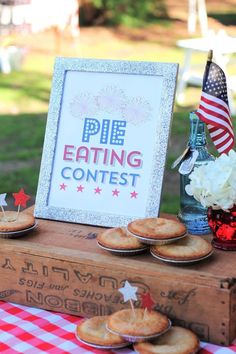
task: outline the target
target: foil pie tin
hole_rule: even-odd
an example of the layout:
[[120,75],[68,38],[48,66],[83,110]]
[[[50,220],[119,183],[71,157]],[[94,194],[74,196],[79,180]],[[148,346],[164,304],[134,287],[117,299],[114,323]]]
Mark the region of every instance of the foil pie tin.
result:
[[[198,349],[188,354],[197,354],[200,350],[202,348],[199,347]],[[140,352],[134,347],[134,349],[135,353],[139,354],[143,354]]]
[[126,340],[127,342],[134,343],[151,340],[156,338],[162,335],[168,331],[171,327],[171,321],[168,319],[169,324],[167,328],[163,331],[156,334],[155,334],[148,336],[136,336],[128,335],[112,330],[108,327],[108,325],[106,326],[107,330],[114,334],[118,335]]
[[0,234],[0,238],[16,238],[20,236],[22,236],[32,231],[37,227],[38,223],[36,222],[35,224],[31,226],[31,227],[16,231],[11,231],[5,232],[1,231]]
[[213,254],[214,250],[211,251],[211,252],[204,256],[198,258],[186,260],[182,260],[172,259],[158,255],[152,250],[152,247],[150,250],[151,255],[161,261],[169,263],[174,264],[188,265],[194,263],[204,260],[211,256]]
[[128,230],[129,234],[130,234],[135,237],[141,242],[145,244],[154,245],[163,245],[172,243],[183,238],[187,236],[187,233],[185,233],[182,235],[178,236],[174,238],[164,239],[165,240],[159,239],[155,239],[142,236],[140,236],[136,234],[132,233]]
[[131,344],[128,342],[115,345],[101,345],[89,342],[86,341],[80,338],[76,332],[75,335],[77,339],[78,340],[82,343],[91,347],[98,349],[118,349],[126,347]]
[[126,249],[128,250],[122,249],[116,249],[107,247],[102,245],[101,243],[97,242],[98,246],[104,250],[108,251],[115,255],[124,256],[129,256],[141,254],[147,251],[150,248],[144,244],[142,248],[134,249]]

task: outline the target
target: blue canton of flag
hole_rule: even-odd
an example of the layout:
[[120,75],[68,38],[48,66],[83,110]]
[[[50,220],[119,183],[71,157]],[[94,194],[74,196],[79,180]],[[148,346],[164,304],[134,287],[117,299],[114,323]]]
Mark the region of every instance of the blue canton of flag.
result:
[[227,86],[225,74],[221,68],[216,64],[208,60],[207,62],[203,80],[203,85],[199,108],[198,107],[197,113],[200,119],[206,123],[209,131],[210,136],[215,146],[219,153],[228,153],[233,148],[234,142],[234,132],[230,116],[230,112],[228,103]]

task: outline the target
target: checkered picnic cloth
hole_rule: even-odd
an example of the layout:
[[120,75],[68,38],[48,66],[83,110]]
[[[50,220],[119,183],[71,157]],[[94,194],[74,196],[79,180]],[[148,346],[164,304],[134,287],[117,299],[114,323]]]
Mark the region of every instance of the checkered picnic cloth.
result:
[[[31,354],[47,353],[54,354],[102,354],[111,353],[111,351],[97,350],[80,343],[75,337],[75,333],[76,325],[80,322],[81,318],[75,316],[48,311],[0,301],[0,353],[7,354],[14,354],[18,353]],[[201,349],[199,354],[227,354],[236,353],[236,340],[230,347],[221,347],[207,343],[201,343]],[[112,351],[112,354],[134,354],[133,349],[128,348]]]

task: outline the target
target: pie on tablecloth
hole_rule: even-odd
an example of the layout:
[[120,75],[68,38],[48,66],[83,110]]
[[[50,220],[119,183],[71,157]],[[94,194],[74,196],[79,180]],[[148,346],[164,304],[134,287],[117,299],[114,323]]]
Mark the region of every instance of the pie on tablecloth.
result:
[[170,324],[168,317],[156,311],[148,311],[144,309],[134,309],[134,314],[132,309],[125,309],[114,313],[109,316],[107,323],[108,329],[109,329],[122,335],[127,335],[140,337],[144,336],[150,336],[155,335],[161,333],[169,328]]
[[180,327],[174,326],[167,332],[161,336],[153,340],[152,343],[145,342],[134,344],[135,351],[139,354],[192,354],[196,353],[199,349],[199,341],[197,337],[194,333],[187,329]]
[[76,333],[78,337],[78,338],[86,342],[93,344],[108,346],[118,345],[126,342],[123,338],[117,335],[111,333],[106,329],[106,325],[108,317],[109,316],[97,316],[92,318],[79,322],[81,323],[77,326]]

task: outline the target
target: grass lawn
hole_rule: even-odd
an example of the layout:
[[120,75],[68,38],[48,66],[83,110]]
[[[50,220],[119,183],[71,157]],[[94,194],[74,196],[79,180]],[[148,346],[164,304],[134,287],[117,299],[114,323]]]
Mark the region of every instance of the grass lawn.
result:
[[[28,37],[15,39],[18,43],[27,46],[28,52],[22,70],[18,72],[13,72],[8,75],[0,74],[0,127],[0,193],[10,193],[18,191],[21,187],[25,188],[26,193],[32,196],[31,204],[33,203],[36,191],[44,136],[55,53],[55,39],[51,33],[37,35],[33,38]],[[67,56],[136,60],[162,61],[183,63],[183,53],[170,42],[166,46],[153,40],[133,39],[129,36],[124,36],[122,31],[116,34],[114,30],[100,29],[83,29],[78,43],[73,43],[65,39],[60,42],[60,55]],[[187,91],[185,107],[175,107],[167,158],[167,164],[164,182],[161,210],[165,212],[177,213],[179,206],[179,179],[178,172],[170,169],[171,164],[174,160],[183,150],[187,142],[189,128],[188,115],[191,110],[197,108],[201,88],[190,87]],[[195,62],[204,64],[206,58],[202,53],[195,57]]]

